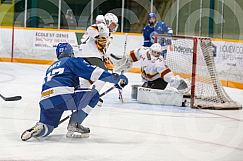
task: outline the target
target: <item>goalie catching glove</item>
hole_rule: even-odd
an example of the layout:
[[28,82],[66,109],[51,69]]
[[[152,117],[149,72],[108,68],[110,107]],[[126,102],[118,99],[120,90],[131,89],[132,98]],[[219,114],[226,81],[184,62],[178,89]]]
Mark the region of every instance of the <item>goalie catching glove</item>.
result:
[[113,71],[115,72],[119,72],[126,71],[130,68],[132,67],[132,62],[129,57],[125,55],[122,57],[115,56],[114,54],[110,54],[110,57],[113,63],[114,67]]

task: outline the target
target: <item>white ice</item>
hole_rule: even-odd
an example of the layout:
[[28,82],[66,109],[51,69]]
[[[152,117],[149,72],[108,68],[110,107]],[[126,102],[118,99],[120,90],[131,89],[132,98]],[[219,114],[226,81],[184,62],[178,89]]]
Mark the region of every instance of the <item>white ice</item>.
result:
[[[0,63],[0,93],[5,96],[21,95],[23,97],[21,101],[9,102],[0,100],[0,160],[9,160],[42,161],[46,160],[71,161],[174,161],[192,161],[196,160],[205,161],[243,161],[243,110],[216,111],[192,109],[188,107],[175,107],[140,104],[130,99],[130,86],[126,87],[123,92],[124,99],[125,103],[121,103],[118,99],[118,91],[114,90],[103,98],[105,102],[102,107],[94,109],[83,124],[91,128],[91,134],[89,138],[77,139],[69,139],[65,138],[67,121],[60,125],[50,136],[45,139],[33,139],[25,142],[21,141],[20,136],[23,131],[33,126],[39,120],[39,110],[38,103],[40,96],[40,91],[43,78],[47,66],[43,65],[35,65],[12,63]],[[228,94],[235,100],[243,104],[243,90],[226,88]],[[126,73],[130,80],[130,85],[140,83],[140,76],[136,74]],[[69,115],[71,112],[65,112],[63,117]]]

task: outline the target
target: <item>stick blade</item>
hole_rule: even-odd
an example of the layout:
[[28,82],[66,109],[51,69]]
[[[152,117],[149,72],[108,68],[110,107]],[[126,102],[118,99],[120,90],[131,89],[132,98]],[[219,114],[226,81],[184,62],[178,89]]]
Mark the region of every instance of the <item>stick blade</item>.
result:
[[116,60],[121,60],[123,58],[118,56],[117,56],[112,53],[111,52],[110,57]]
[[3,100],[8,101],[17,101],[22,99],[22,97],[20,96],[16,96],[12,97],[7,97]]

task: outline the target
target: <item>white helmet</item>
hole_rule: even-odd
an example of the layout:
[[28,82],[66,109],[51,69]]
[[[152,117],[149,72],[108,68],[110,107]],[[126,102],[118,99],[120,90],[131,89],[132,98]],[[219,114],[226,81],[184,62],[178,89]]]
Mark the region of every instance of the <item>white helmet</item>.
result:
[[150,48],[152,51],[161,52],[163,51],[162,47],[159,43],[156,43],[152,44],[152,46]]
[[105,23],[105,19],[103,15],[98,15],[96,18],[96,24]]
[[158,43],[154,43],[150,48],[151,52],[151,55],[155,57],[159,57],[161,54],[161,53],[163,50],[162,46]]
[[112,13],[109,13],[105,14],[104,18],[107,26],[110,30],[111,32],[115,32],[117,30],[118,26],[118,20],[117,16]]

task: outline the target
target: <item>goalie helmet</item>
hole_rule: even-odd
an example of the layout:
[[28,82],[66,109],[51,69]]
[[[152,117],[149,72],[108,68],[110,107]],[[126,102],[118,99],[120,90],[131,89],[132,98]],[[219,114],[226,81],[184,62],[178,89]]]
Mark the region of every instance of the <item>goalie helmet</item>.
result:
[[72,46],[68,43],[59,43],[56,48],[56,55],[58,59],[65,57],[73,57],[74,55]]
[[155,57],[159,57],[160,56],[162,51],[163,51],[162,47],[159,43],[155,43],[150,47],[151,51],[151,55]]
[[118,20],[117,16],[112,13],[109,13],[105,14],[104,18],[107,26],[111,32],[115,32],[117,29],[119,25],[118,24]]

